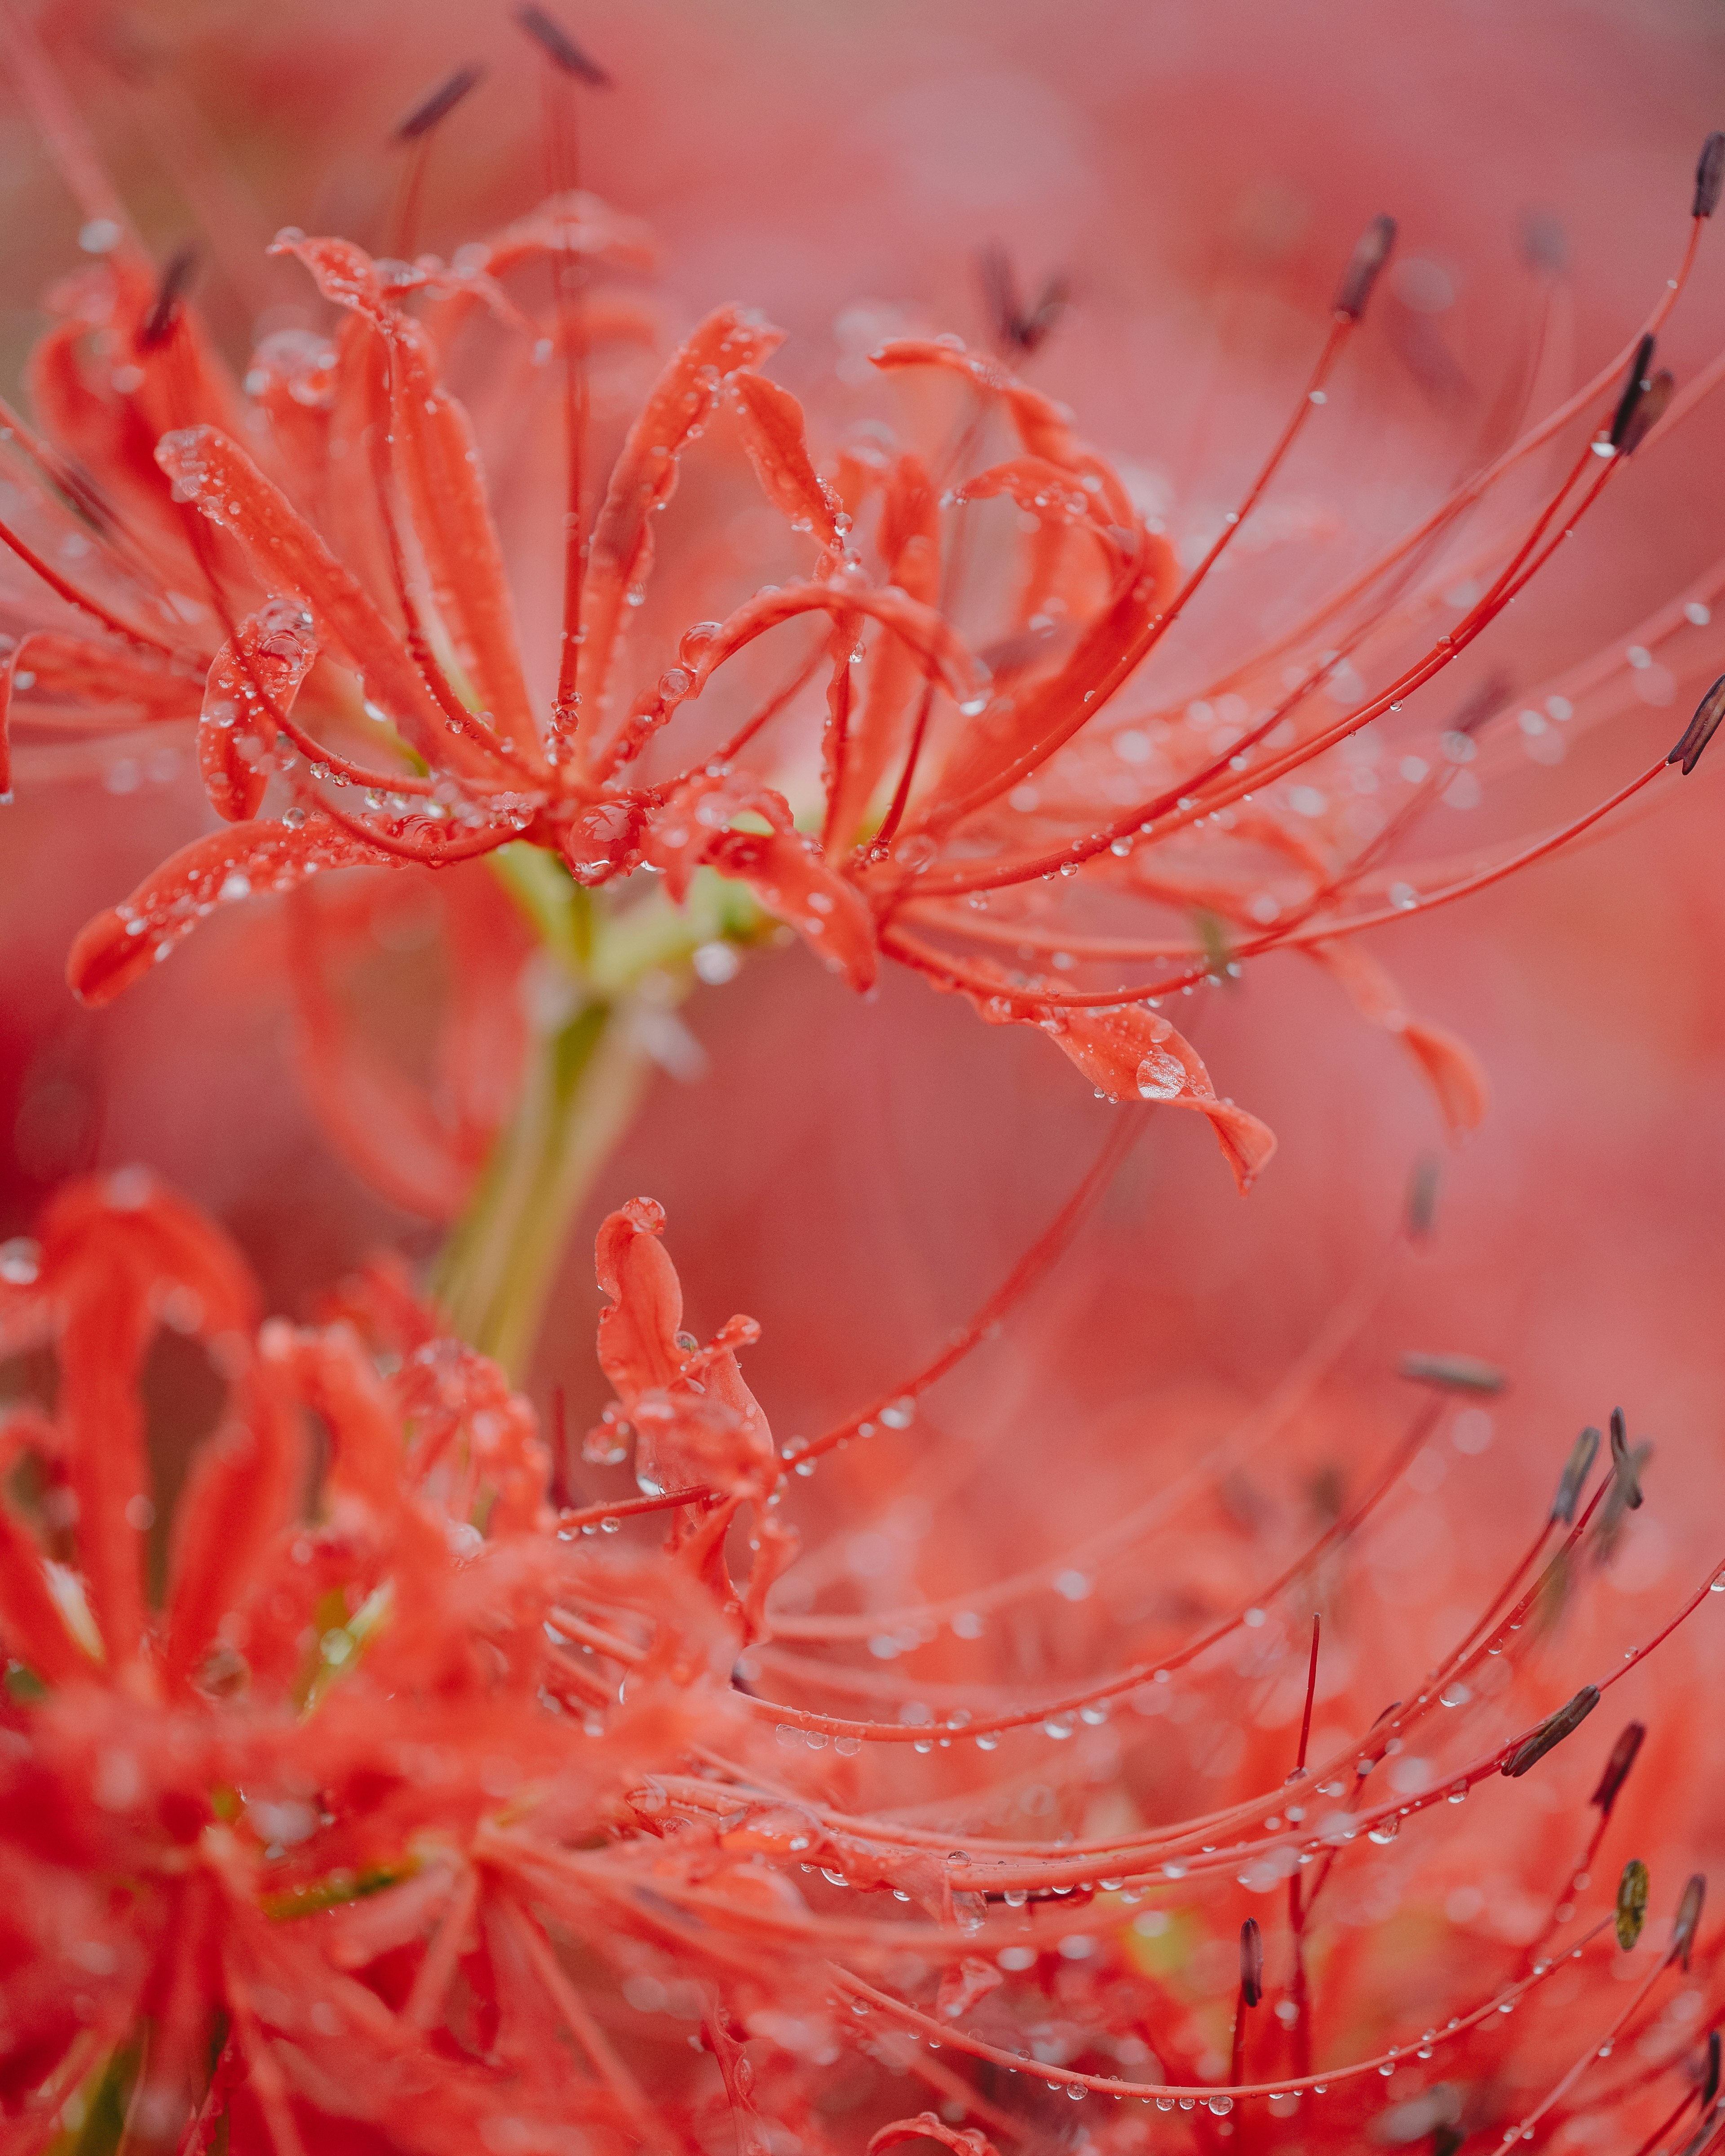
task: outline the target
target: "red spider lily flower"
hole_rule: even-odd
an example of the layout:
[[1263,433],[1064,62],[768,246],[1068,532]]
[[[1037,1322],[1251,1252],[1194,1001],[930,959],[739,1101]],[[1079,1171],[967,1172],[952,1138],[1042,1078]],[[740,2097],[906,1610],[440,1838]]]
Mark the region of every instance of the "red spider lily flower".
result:
[[[1690,243],[1640,336],[1610,364],[1521,431],[1403,536],[1292,620],[1261,629],[1204,619],[1292,454],[1316,445],[1395,228],[1379,218],[1344,273],[1310,377],[1243,497],[1204,544],[1179,550],[1060,407],[991,355],[943,337],[892,340],[873,357],[906,413],[892,454],[872,434],[816,454],[798,403],[762,372],[779,334],[744,307],[718,309],[674,352],[629,417],[600,408],[594,369],[644,322],[596,278],[645,257],[644,236],[578,190],[449,264],[372,257],[346,240],[284,233],[340,326],[269,339],[240,390],[225,380],[173,271],[154,280],[128,239],[57,297],[61,318],[32,369],[42,437],[13,428],[36,493],[8,544],[90,629],[19,644],[9,677],[52,710],[158,716],[202,679],[199,762],[223,829],[187,846],[78,940],[70,978],[88,1001],[119,993],[218,904],[354,865],[446,865],[525,842],[594,887],[657,871],[677,896],[700,866],[739,880],[859,990],[888,957],[971,998],[986,1019],[1043,1029],[1107,1098],[1169,1102],[1206,1116],[1244,1187],[1270,1155],[1270,1132],[1225,1098],[1159,1005],[1276,949],[1305,952],[1404,1043],[1458,1132],[1483,1111],[1484,1081],[1457,1041],[1413,1015],[1353,938],[1536,860],[1652,783],[1661,762],[1558,829],[1487,854],[1409,864],[1398,844],[1440,794],[1453,801],[1622,707],[1645,667],[1707,671],[1714,570],[1610,651],[1580,657],[1558,678],[1445,701],[1449,671],[1493,628],[1629,459],[1667,434],[1716,383],[1717,366],[1675,394],[1651,341],[1681,294],[1718,190],[1711,145],[1697,181]],[[516,560],[486,480],[490,436],[506,421],[561,448],[564,563],[554,694],[536,693]],[[788,580],[747,593],[714,547],[680,547],[673,589],[657,533],[686,470],[721,485],[745,467],[788,531]],[[1059,315],[1059,294],[1026,312],[993,270],[1000,352],[1028,362]],[[74,580],[49,559],[74,514],[73,466],[90,572]],[[479,349],[506,391],[453,388]],[[1534,477],[1548,446],[1571,455],[1553,485]],[[767,640],[796,647],[777,679],[762,671]],[[550,269],[551,311],[528,288]]]
[[[1420,1358],[1421,1404],[1318,1527],[1272,1496],[1276,1525],[1205,1509],[1215,1475],[1178,1473],[1183,1430],[1146,1431],[1144,1501],[1023,1573],[964,1581],[977,1548],[955,1511],[902,1607],[825,1608],[820,1551],[795,1594],[770,1436],[734,1360],[750,1321],[696,1342],[649,1200],[612,1215],[599,1234],[600,1358],[620,1398],[597,1442],[612,1457],[635,1422],[638,1478],[699,1477],[635,1500],[555,1513],[531,1413],[490,1363],[444,1339],[389,1267],[348,1284],[314,1330],[256,1322],[256,1291],[226,1239],[148,1178],[132,1171],[64,1193],[31,1244],[0,1252],[0,1338],[58,1366],[57,1396],[8,1413],[0,1614],[8,1665],[0,1766],[0,1862],[8,1884],[0,2092],[8,2145],[214,2151],[572,2151],[615,2148],[884,2148],[922,2139],[972,2155],[1068,2142],[1127,2153],[1177,2125],[1194,2148],[1611,2136],[1647,2149],[1700,2145],[1718,2128],[1719,1934],[1671,1844],[1671,1789],[1697,1755],[1680,1627],[1725,1573],[1653,1614],[1627,1649],[1597,1586],[1628,1513],[1628,1443],[1582,1445],[1526,1546],[1430,1668],[1372,1617],[1358,1573],[1395,1562],[1409,1476],[1496,1376],[1451,1357]],[[136,1378],[160,1324],[206,1343],[228,1393],[177,1507],[160,1596],[144,1585],[152,1507]],[[1343,1389],[1317,1418],[1272,1406],[1230,1442],[1297,1482],[1336,1414],[1382,1422]],[[934,1365],[799,1454],[904,1432]],[[738,1582],[726,1533],[752,1517],[757,1550]],[[902,1645],[859,1666],[848,1645],[883,1630]],[[1035,1624],[1050,1595],[1075,1626]]]

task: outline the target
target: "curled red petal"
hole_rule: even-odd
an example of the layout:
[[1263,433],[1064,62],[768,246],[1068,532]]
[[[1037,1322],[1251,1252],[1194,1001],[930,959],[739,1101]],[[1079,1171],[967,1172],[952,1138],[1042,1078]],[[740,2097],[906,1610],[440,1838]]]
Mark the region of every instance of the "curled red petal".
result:
[[1196,1111],[1208,1119],[1243,1195],[1274,1154],[1276,1141],[1266,1125],[1234,1103],[1218,1096],[1199,1053],[1166,1020],[1135,1005],[1088,1010],[1019,1008],[1009,1014],[1039,1024],[1100,1091],[1116,1101],[1139,1099]]
[[1489,1106],[1490,1087],[1477,1059],[1465,1043],[1446,1029],[1406,1012],[1395,980],[1378,961],[1352,938],[1312,945],[1311,955],[1337,979],[1363,1017],[1400,1042],[1429,1086],[1452,1137],[1462,1137],[1481,1126]]
[[583,615],[587,639],[583,654],[582,695],[590,706],[603,711],[610,669],[628,610],[626,594],[644,583],[653,555],[652,516],[675,490],[679,455],[714,411],[725,377],[756,364],[782,341],[782,334],[749,310],[726,305],[703,321],[663,370],[629,432],[612,472],[591,541]]
[[745,368],[731,377],[731,404],[738,418],[750,461],[768,499],[795,525],[808,526],[825,548],[838,548],[843,537],[834,521],[841,507],[836,496],[816,474],[808,449],[803,410],[796,398],[766,377]]
[[929,2140],[957,2153],[957,2156],[999,2156],[993,2143],[978,2129],[962,2129],[948,2124],[932,2111],[894,2121],[877,2130],[867,2145],[865,2156],[884,2156],[884,2152],[906,2141]]
[[41,1554],[30,1533],[0,1502],[0,1631],[8,1656],[25,1666],[46,1684],[56,1685],[95,1675],[99,1666],[73,1640],[48,1584]]
[[861,993],[873,987],[879,968],[873,915],[852,886],[828,870],[814,844],[793,830],[762,834],[749,832],[727,832],[707,856],[715,867],[747,883],[765,909],[797,931],[824,963]]
[[608,1215],[600,1228],[594,1252],[598,1286],[611,1301],[598,1320],[597,1353],[602,1368],[626,1406],[642,1391],[667,1385],[680,1373],[683,1358],[675,1342],[682,1322],[682,1295],[676,1270],[661,1242],[665,1215],[656,1201],[641,1197]]
[[312,609],[321,634],[365,680],[367,700],[382,708],[417,750],[432,762],[442,762],[444,721],[408,653],[352,570],[337,558],[284,495],[237,444],[213,427],[201,426],[165,434],[157,445],[156,459],[173,485],[177,498],[194,503],[212,524],[230,534],[247,552],[265,587],[292,593]]
[[267,891],[287,891],[321,870],[388,860],[388,856],[342,832],[316,811],[297,829],[267,819],[239,824],[193,842],[172,856],[134,891],[127,901],[88,921],[74,942],[67,964],[67,982],[80,999],[95,1007],[107,1003],[167,954],[214,906]]
[[175,1544],[168,1597],[165,1666],[170,1685],[183,1686],[216,1640],[223,1620],[239,1609],[276,1532],[292,1518],[303,1466],[299,1429],[275,1370],[269,1364],[254,1364],[234,1420],[217,1433],[195,1462],[175,1514]]
[[239,624],[234,636],[222,646],[209,670],[198,733],[198,754],[207,795],[218,814],[232,823],[254,818],[268,785],[268,772],[261,762],[273,749],[280,716],[289,712],[317,654],[311,617],[296,601],[271,600]]

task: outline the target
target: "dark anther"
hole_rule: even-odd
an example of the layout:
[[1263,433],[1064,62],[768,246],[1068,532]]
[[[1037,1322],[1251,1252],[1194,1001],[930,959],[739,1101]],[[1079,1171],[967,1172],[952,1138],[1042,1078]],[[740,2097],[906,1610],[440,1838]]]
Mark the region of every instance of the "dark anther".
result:
[[1725,675],[1716,680],[1698,705],[1687,728],[1666,759],[1667,764],[1680,762],[1685,776],[1693,770],[1725,716]]
[[1601,1810],[1603,1817],[1608,1820],[1646,1735],[1645,1725],[1633,1721],[1626,1724],[1618,1738],[1604,1768],[1599,1784],[1589,1801]]
[[1645,1499],[1640,1486],[1639,1472],[1644,1454],[1639,1446],[1632,1452],[1629,1445],[1625,1418],[1620,1408],[1614,1408],[1610,1419],[1610,1448],[1614,1471],[1622,1493],[1622,1502],[1629,1510],[1639,1509]]
[[1625,1952],[1631,1950],[1638,1939],[1645,1921],[1650,1885],[1647,1866],[1641,1860],[1631,1859],[1625,1864],[1620,1880],[1615,1904],[1615,1932],[1620,1948]]
[[1705,2112],[1717,2098],[1721,2084],[1722,2044],[1720,2030],[1716,2028],[1708,2031],[1706,2069],[1701,2098],[1701,2107]]
[[136,341],[139,350],[156,350],[166,342],[174,326],[182,297],[190,284],[198,263],[197,249],[188,245],[177,249],[163,270],[153,301],[139,331]]
[[1336,315],[1352,322],[1359,321],[1378,279],[1389,259],[1398,234],[1397,221],[1390,216],[1381,214],[1372,221],[1358,243],[1338,286],[1334,304]]
[[1704,1873],[1692,1874],[1686,1882],[1674,1922],[1669,1958],[1681,1958],[1681,1969],[1686,1973],[1690,1970],[1692,1951],[1705,1899],[1706,1879]]
[[1651,368],[1656,341],[1651,333],[1642,337],[1631,363],[1609,429],[1609,439],[1612,449],[1620,451],[1642,400],[1651,387]]
[[482,80],[485,70],[478,64],[468,64],[458,69],[422,99],[398,125],[394,131],[396,140],[408,142],[423,137],[438,126]]
[[1664,414],[1675,393],[1675,381],[1669,370],[1661,369],[1652,377],[1634,413],[1619,445],[1620,455],[1632,455]]
[[1028,356],[1036,351],[1056,326],[1068,304],[1070,291],[1066,280],[1057,275],[1049,278],[1034,306],[1024,307],[1009,259],[1004,248],[991,244],[979,256],[978,269],[993,337],[998,347]]
[[1405,1225],[1409,1239],[1418,1243],[1427,1240],[1434,1231],[1442,1178],[1442,1163],[1437,1155],[1428,1152],[1418,1156],[1409,1176],[1405,1207]]
[[1399,1369],[1403,1378],[1445,1389],[1491,1394],[1502,1391],[1507,1381],[1502,1371],[1477,1358],[1464,1355],[1409,1353],[1403,1355]]
[[1530,268],[1552,275],[1561,275],[1568,267],[1568,248],[1566,231],[1559,220],[1549,213],[1531,212],[1525,217],[1521,231],[1522,258]]
[[1257,1920],[1250,1917],[1242,1923],[1240,1935],[1240,2000],[1244,2007],[1254,2007],[1260,2001],[1263,1993],[1263,1973],[1264,1959],[1261,1932]]
[[1692,214],[1697,218],[1710,218],[1716,211],[1725,180],[1725,132],[1715,131],[1707,136],[1697,165],[1695,189]]
[[1499,670],[1474,688],[1449,721],[1447,732],[1471,737],[1498,711],[1513,694],[1513,685],[1508,675]]
[[541,47],[547,55],[562,72],[576,77],[597,88],[610,88],[612,77],[587,54],[555,18],[538,5],[531,4],[517,8],[515,18],[518,26]]
[[1559,1481],[1549,1516],[1549,1522],[1569,1525],[1574,1520],[1579,1502],[1589,1475],[1601,1441],[1601,1433],[1597,1427],[1589,1426],[1583,1430],[1575,1442]]
[[1520,1744],[1502,1767],[1502,1773],[1507,1778],[1519,1778],[1579,1727],[1598,1704],[1600,1696],[1599,1687],[1589,1684],[1545,1721]]

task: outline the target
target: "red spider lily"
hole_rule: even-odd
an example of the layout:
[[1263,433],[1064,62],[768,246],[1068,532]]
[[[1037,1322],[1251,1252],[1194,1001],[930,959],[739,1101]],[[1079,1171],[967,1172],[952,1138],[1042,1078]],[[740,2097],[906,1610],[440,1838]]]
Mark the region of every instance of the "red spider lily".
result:
[[[1647,668],[1705,669],[1715,570],[1634,634],[1549,682],[1478,694],[1416,740],[1389,726],[1493,626],[1638,448],[1662,436],[1715,385],[1717,365],[1674,397],[1650,341],[1681,295],[1718,187],[1711,144],[1697,184],[1690,243],[1640,337],[1293,624],[1240,635],[1202,628],[1196,676],[1178,642],[1297,444],[1316,434],[1394,230],[1378,219],[1346,273],[1308,382],[1241,501],[1189,567],[1055,402],[955,339],[897,339],[874,357],[913,415],[892,454],[870,436],[816,461],[798,403],[761,371],[778,334],[743,307],[720,308],[673,354],[603,459],[593,368],[644,321],[592,280],[645,255],[641,234],[576,190],[456,261],[375,259],[344,239],[281,235],[338,316],[339,331],[269,340],[240,391],[225,379],[174,275],[153,280],[129,240],[57,296],[61,319],[32,367],[42,439],[15,423],[8,445],[36,489],[8,543],[87,625],[23,639],[9,660],[19,711],[84,728],[185,711],[201,677],[200,767],[225,829],[193,843],[80,937],[70,978],[88,1001],[114,996],[223,901],[355,865],[447,865],[524,841],[595,887],[655,870],[679,896],[699,866],[737,880],[860,990],[886,955],[970,998],[990,1021],[1037,1025],[1107,1097],[1172,1102],[1208,1117],[1243,1187],[1269,1158],[1271,1134],[1214,1090],[1201,1059],[1157,1006],[1274,949],[1305,952],[1406,1045],[1457,1131],[1478,1121],[1484,1082],[1460,1044],[1415,1017],[1351,938],[1487,884],[1579,834],[1656,778],[1655,764],[1563,828],[1504,851],[1408,865],[1395,849],[1424,811],[1619,710]],[[490,433],[524,418],[564,453],[563,599],[554,696],[536,696],[516,602],[523,572],[485,480]],[[788,581],[748,593],[711,560],[656,579],[657,524],[685,474],[742,462],[801,552]],[[1058,293],[1027,315],[995,270],[1001,348],[1028,359],[1059,312]],[[1576,452],[1555,485],[1530,492],[1538,452],[1570,440]],[[482,345],[495,382],[464,402],[449,385]],[[49,542],[76,524],[88,570],[69,577]],[[759,672],[768,638],[797,647],[777,684]],[[1452,587],[1469,594],[1440,635],[1423,624]],[[549,268],[549,314],[529,288]],[[1188,679],[1159,690],[1171,654]]]
[[[637,1475],[699,1478],[639,1500],[554,1514],[531,1413],[490,1363],[442,1339],[392,1270],[350,1283],[316,1330],[256,1322],[256,1293],[233,1248],[187,1207],[136,1171],[65,1192],[30,1245],[0,1255],[0,1338],[58,1366],[57,1397],[8,1414],[0,1617],[8,1661],[0,1825],[8,1907],[0,1972],[0,2143],[295,2156],[298,2151],[683,2149],[885,2148],[922,2137],[968,2154],[1065,2141],[1078,2097],[1092,2147],[1141,2149],[1163,2112],[1193,2147],[1306,2145],[1610,2133],[1626,2147],[1700,2147],[1720,2126],[1718,1940],[1702,1896],[1640,1863],[1697,1739],[1645,1661],[1709,1591],[1666,1609],[1625,1655],[1590,1585],[1635,1498],[1626,1440],[1589,1497],[1596,1437],[1476,1624],[1425,1673],[1352,1604],[1353,1559],[1399,1502],[1399,1481],[1455,1412],[1445,1387],[1495,1383],[1479,1366],[1426,1357],[1429,1402],[1316,1537],[1288,1514],[1279,1576],[1266,1579],[1240,1522],[1159,1532],[1194,1494],[1178,1473],[1075,1550],[941,1602],[974,1552],[955,1515],[919,1601],[852,1615],[789,1592],[771,1439],[734,1361],[751,1322],[695,1340],[648,1200],[611,1216],[598,1239],[602,1362],[638,1427]],[[228,1392],[177,1507],[160,1601],[144,1585],[153,1506],[136,1378],[161,1324],[206,1343]],[[1019,1666],[1009,1613],[1071,1594],[1137,1581],[1134,1605],[1077,1643],[1113,1671],[1052,1690]],[[1311,1437],[1281,1408],[1230,1443],[1295,1463]],[[906,1674],[847,1661],[845,1642],[883,1625],[905,1639]],[[903,1430],[927,1371],[832,1438]],[[726,1530],[752,1514],[757,1549],[747,1580],[732,1578]],[[1594,1717],[1617,1686],[1634,1685],[1646,1727]],[[641,1512],[671,1517],[665,1547],[634,1538]]]

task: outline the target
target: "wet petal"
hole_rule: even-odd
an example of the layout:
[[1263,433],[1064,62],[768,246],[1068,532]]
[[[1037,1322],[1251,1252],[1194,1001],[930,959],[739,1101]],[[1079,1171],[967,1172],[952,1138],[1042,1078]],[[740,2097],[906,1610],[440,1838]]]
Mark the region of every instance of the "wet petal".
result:
[[319,871],[353,865],[388,863],[389,857],[341,831],[316,811],[298,829],[266,819],[239,824],[191,843],[161,865],[120,906],[93,918],[75,938],[68,959],[67,982],[82,1002],[96,1005],[106,1004],[166,955],[217,905],[268,891],[285,891]]
[[311,618],[296,602],[274,600],[239,624],[234,637],[223,645],[209,670],[198,733],[198,755],[207,794],[219,815],[234,823],[254,818],[267,788],[269,773],[263,762],[273,750],[280,717],[291,711],[298,691],[317,654]]

